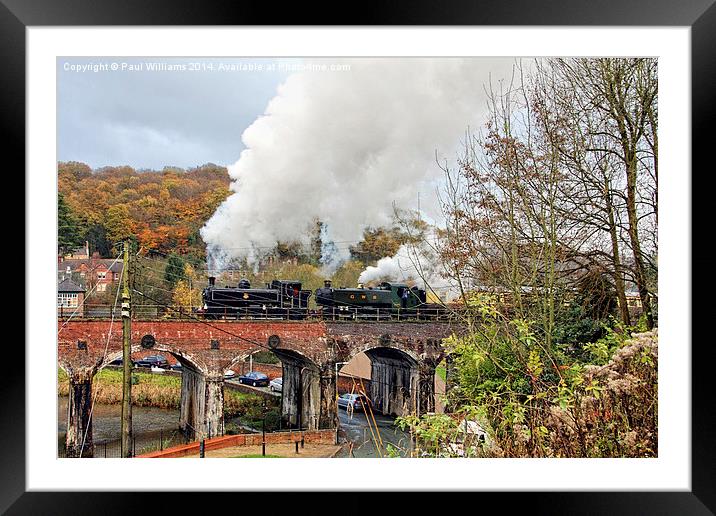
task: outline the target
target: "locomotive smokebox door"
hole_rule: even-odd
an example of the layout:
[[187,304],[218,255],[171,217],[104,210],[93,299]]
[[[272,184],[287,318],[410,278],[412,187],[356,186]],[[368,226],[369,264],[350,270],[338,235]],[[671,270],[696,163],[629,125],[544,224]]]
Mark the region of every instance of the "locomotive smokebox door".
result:
[[271,349],[278,347],[280,344],[280,337],[277,335],[271,335],[268,339],[268,344]]
[[154,336],[150,334],[146,334],[148,335],[144,335],[141,339],[141,346],[146,349],[149,349],[153,347],[156,343]]

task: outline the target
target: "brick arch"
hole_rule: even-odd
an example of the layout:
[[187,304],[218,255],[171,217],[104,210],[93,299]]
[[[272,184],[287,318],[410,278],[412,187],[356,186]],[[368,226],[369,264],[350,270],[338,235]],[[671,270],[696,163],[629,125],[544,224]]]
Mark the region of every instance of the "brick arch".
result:
[[[203,373],[207,374],[207,369],[206,365],[202,359],[194,354],[178,348],[174,346],[163,344],[158,342],[151,348],[145,348],[138,344],[135,344],[130,347],[131,354],[142,352],[149,354],[166,353],[173,355],[183,366],[186,362],[192,367]],[[116,359],[122,358],[123,354],[123,350],[109,352],[98,368],[98,371],[104,368]]]
[[350,346],[348,354],[345,357],[345,362],[350,362],[357,355],[361,353],[366,353],[370,358],[370,352],[373,351],[378,352],[381,350],[394,350],[410,359],[414,365],[420,364],[421,358],[414,350],[405,348],[404,346],[394,345],[378,339],[378,340],[363,343],[357,346]]
[[245,361],[249,356],[257,352],[262,351],[266,351],[266,349],[257,347],[254,351],[241,351],[235,354],[230,358],[228,363],[226,364],[225,369],[233,369],[235,365]]

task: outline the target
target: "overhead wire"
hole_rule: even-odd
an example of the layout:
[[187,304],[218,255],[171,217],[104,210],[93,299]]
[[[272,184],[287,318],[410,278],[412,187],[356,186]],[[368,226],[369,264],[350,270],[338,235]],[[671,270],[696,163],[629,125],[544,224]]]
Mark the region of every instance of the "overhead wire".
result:
[[[111,337],[114,320],[114,315],[118,303],[119,295],[119,289],[117,289],[115,300],[111,316],[111,318],[103,356],[102,363],[106,360],[108,352],[108,348]],[[99,389],[95,389],[95,390],[90,409],[89,420],[91,423],[93,411],[99,391]],[[81,458],[85,446],[87,434],[89,430],[89,425],[87,425],[83,436],[82,445],[80,451],[80,456]],[[120,273],[120,283],[124,274],[124,267]]]

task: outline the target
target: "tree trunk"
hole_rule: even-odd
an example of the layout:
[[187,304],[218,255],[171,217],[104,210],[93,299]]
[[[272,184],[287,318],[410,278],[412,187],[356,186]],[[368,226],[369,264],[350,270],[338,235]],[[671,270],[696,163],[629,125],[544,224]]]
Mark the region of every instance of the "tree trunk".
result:
[[621,319],[625,326],[630,326],[630,316],[625,293],[625,288],[622,273],[622,268],[618,240],[617,228],[615,222],[613,206],[611,196],[609,179],[605,177],[605,199],[609,224],[609,229],[612,247],[612,259],[614,271],[614,276],[615,288],[619,304]]

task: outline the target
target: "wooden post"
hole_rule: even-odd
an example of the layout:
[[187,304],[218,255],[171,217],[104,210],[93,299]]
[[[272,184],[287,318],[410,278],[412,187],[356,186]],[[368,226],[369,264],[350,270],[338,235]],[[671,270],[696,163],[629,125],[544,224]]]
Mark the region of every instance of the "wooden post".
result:
[[130,304],[129,279],[129,242],[125,240],[123,248],[124,255],[123,260],[123,280],[122,303],[123,343],[123,385],[122,408],[121,431],[121,457],[132,457],[132,422],[131,399],[131,370],[132,366],[131,359],[131,327]]

